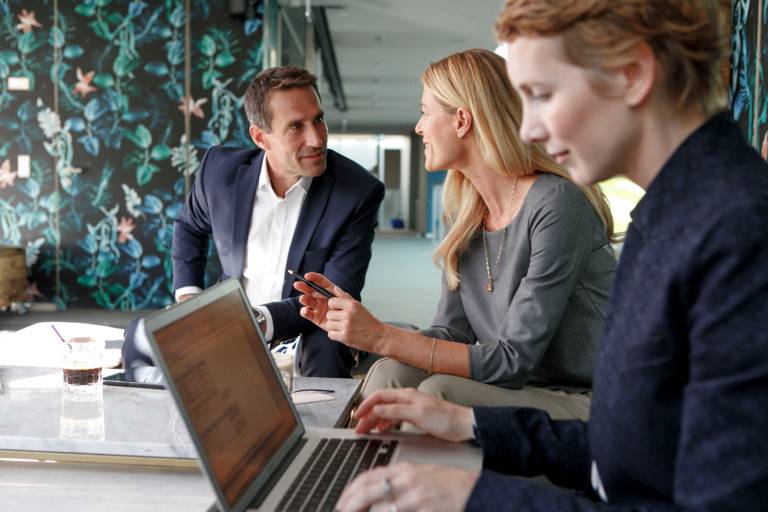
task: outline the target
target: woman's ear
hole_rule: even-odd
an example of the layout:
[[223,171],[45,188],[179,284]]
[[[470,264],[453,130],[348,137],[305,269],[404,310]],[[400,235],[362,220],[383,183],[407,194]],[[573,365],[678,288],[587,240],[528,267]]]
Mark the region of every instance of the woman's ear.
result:
[[464,138],[472,131],[473,120],[471,112],[464,108],[459,107],[454,116],[454,125],[458,138]]
[[650,96],[657,78],[657,63],[652,50],[646,43],[640,43],[635,58],[627,64],[620,68],[619,71],[624,81],[624,89],[623,93],[626,104],[631,107],[637,107],[644,103]]

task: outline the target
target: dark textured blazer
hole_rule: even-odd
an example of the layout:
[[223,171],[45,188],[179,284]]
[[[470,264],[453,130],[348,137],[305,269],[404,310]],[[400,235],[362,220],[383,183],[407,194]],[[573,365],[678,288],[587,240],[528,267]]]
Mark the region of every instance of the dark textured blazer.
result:
[[[379,206],[384,196],[383,184],[355,162],[328,149],[326,172],[313,179],[300,214],[287,259],[287,267],[300,273],[321,272],[343,289],[359,300],[369,262]],[[185,286],[203,287],[209,240],[213,238],[222,267],[222,279],[230,277],[241,278],[253,207],[264,151],[215,146],[206,152],[191,191],[174,224],[173,249],[173,289]],[[286,277],[283,287],[282,300],[266,304],[273,318],[275,339],[304,335],[305,343],[314,343],[320,340],[328,341],[327,334],[299,315],[298,292],[292,288],[293,279]]]
[[[768,510],[768,260],[768,167],[745,141],[725,112],[712,118],[689,137],[673,154],[634,211],[617,272],[595,376],[590,422],[554,421],[535,409],[475,409],[479,437],[484,449],[486,467],[470,498],[467,510],[565,511],[586,510],[654,511],[659,510],[735,511]],[[501,474],[546,475],[553,482],[577,492],[545,487]],[[607,503],[591,490],[599,473]]]

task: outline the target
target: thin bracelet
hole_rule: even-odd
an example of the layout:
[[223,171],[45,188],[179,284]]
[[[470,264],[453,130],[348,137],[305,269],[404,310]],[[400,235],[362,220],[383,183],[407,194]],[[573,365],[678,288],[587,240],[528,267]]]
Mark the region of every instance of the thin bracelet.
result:
[[436,338],[433,337],[428,367],[428,374],[432,376],[433,370],[433,363],[436,345]]

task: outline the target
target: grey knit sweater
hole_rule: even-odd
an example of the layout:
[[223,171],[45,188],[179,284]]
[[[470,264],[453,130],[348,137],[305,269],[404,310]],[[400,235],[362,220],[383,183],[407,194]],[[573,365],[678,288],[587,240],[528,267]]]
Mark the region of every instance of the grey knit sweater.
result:
[[[432,327],[421,332],[429,336],[470,344],[470,371],[474,380],[509,388],[518,388],[525,384],[589,387],[616,263],[602,223],[581,190],[569,181],[551,174],[543,174],[532,185],[521,209],[508,227],[504,249],[494,275],[494,292],[486,292],[487,274],[480,231],[461,256],[459,268],[461,282],[457,290],[449,291],[443,278],[442,294]],[[489,260],[492,268],[503,236],[503,229],[486,233]]]

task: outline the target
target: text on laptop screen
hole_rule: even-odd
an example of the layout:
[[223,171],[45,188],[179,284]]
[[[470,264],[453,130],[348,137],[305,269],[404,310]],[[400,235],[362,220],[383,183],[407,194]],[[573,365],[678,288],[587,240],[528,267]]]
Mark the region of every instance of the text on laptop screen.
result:
[[[154,332],[155,339],[199,438],[210,467],[230,507],[243,494],[254,476],[259,473],[297,425],[281,386],[281,381],[275,375],[266,349],[260,339],[239,291],[235,291]],[[249,375],[245,382],[239,377]]]

